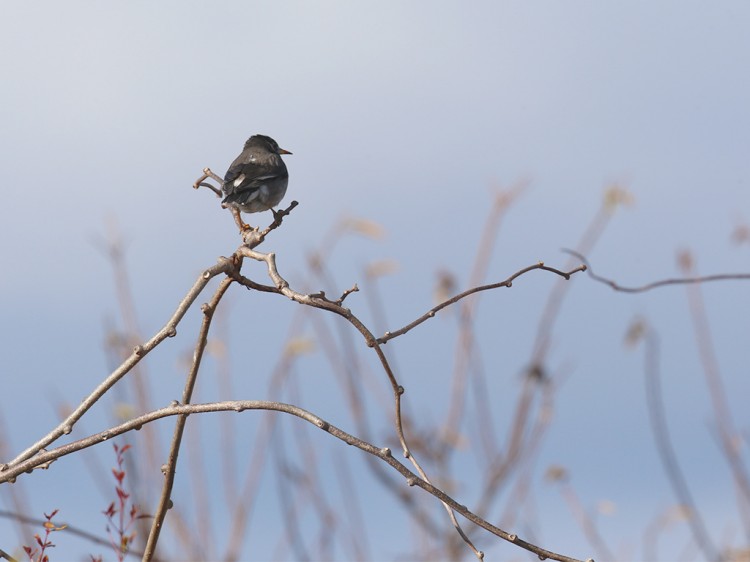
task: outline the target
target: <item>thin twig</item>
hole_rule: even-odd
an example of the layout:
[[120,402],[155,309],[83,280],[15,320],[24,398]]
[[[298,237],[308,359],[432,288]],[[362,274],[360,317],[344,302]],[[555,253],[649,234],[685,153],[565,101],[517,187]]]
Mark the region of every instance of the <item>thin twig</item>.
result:
[[337,305],[342,305],[345,299],[351,294],[359,291],[359,289],[356,283],[349,289],[345,290],[342,294],[340,298],[335,301]]
[[573,487],[568,481],[561,482],[561,494],[567,503],[574,517],[583,531],[588,541],[598,554],[605,560],[618,560],[606,544],[597,527],[594,520],[581,503]]
[[582,271],[586,271],[587,266],[583,265],[577,267],[567,272],[564,272],[554,268],[546,266],[541,261],[540,263],[521,269],[503,281],[472,288],[461,293],[437,305],[415,320],[402,328],[394,331],[388,331],[381,337],[376,340],[379,344],[384,344],[394,338],[405,334],[417,326],[429,319],[434,317],[438,311],[472,294],[483,291],[506,287],[510,288],[515,279],[533,270],[545,270],[556,274],[567,280],[574,274]]
[[562,249],[562,251],[574,256],[585,264],[589,277],[596,281],[609,286],[616,291],[626,293],[640,293],[664,286],[675,285],[699,284],[716,281],[739,280],[750,280],[750,273],[721,274],[693,277],[664,279],[639,286],[624,286],[611,279],[595,274],[588,260],[581,254],[575,251],[568,249]]
[[203,173],[194,183],[193,186],[194,189],[198,189],[200,187],[205,187],[211,189],[215,193],[218,198],[222,197],[222,190],[203,180],[209,179],[213,179],[219,183],[220,185],[223,184],[223,179],[214,173],[208,168],[204,168]]
[[[455,444],[466,410],[466,396],[471,382],[475,382],[474,387],[486,383],[484,371],[478,367],[480,355],[475,335],[475,326],[474,322],[480,301],[478,297],[461,301],[458,315],[458,333],[456,339],[449,393],[451,399],[440,430],[438,456],[446,466],[455,449],[450,445]],[[484,225],[469,276],[469,287],[475,287],[485,282],[503,219],[515,200],[527,188],[527,182],[522,182],[509,190],[496,192],[493,203]],[[477,414],[480,409],[489,416],[482,422],[488,427],[493,427],[490,410],[485,396],[477,402]],[[451,553],[451,557],[456,557],[458,553]]]
[[[166,513],[171,504],[171,493],[175,478],[176,468],[182,437],[187,419],[187,415],[180,415],[176,422],[168,461],[163,470],[165,478],[160,499],[155,511],[143,558],[144,561],[150,561],[154,556],[158,540]],[[233,281],[232,277],[226,277],[219,285],[209,303],[203,305],[202,310],[204,315],[196,346],[190,371],[185,384],[182,399],[183,404],[189,404],[197,378],[213,315],[221,299]]]
[[[570,289],[571,285],[558,279],[549,293],[539,318],[538,326],[521,392],[512,423],[508,430],[507,446],[498,458],[499,462],[492,463],[486,485],[481,494],[484,504],[488,510],[497,497],[500,490],[499,484],[503,481],[512,469],[530,471],[532,467],[521,468],[520,461],[524,454],[527,459],[534,459],[532,446],[540,444],[541,432],[545,430],[553,401],[549,389],[555,380],[549,375],[549,368],[546,364],[554,327],[559,317],[563,302]],[[606,190],[601,205],[579,240],[576,247],[585,253],[592,249],[604,231],[618,206],[628,200],[627,192],[616,185]],[[547,394],[548,405],[539,409],[534,420],[529,420],[534,410],[534,400],[541,390],[542,394]],[[573,266],[573,260],[569,260],[567,267]],[[586,271],[587,267],[584,263],[580,271]]]
[[262,243],[270,232],[279,227],[282,223],[283,218],[290,214],[293,209],[298,205],[298,201],[292,201],[286,209],[274,212],[274,219],[271,224],[262,231],[257,228],[251,228],[247,230],[242,230],[241,235],[242,239],[245,246],[252,249],[256,247]]
[[687,521],[693,534],[693,538],[708,560],[714,561],[721,559],[708,531],[702,516],[697,508],[686,479],[680,467],[670,436],[665,413],[659,364],[659,339],[657,335],[649,326],[645,328],[645,355],[644,359],[645,367],[646,399],[652,431],[656,441],[657,449],[669,482],[681,506],[688,511]]
[[[65,525],[65,534],[79,537],[93,544],[101,546],[111,547],[110,539],[106,539],[84,530],[77,528],[76,526],[66,522],[62,522],[58,525]],[[31,517],[18,513],[5,510],[0,510],[0,517],[18,521],[26,524],[40,527],[44,525],[47,520],[40,518]],[[136,549],[130,547],[123,554],[126,556],[138,557],[142,556],[142,552]]]
[[175,312],[162,329],[149,340],[142,345],[137,345],[130,356],[87,396],[77,408],[70,414],[55,428],[8,463],[0,465],[0,484],[10,480],[9,474],[14,473],[10,469],[39,453],[43,449],[64,435],[70,434],[75,424],[112,386],[133,369],[146,355],[167,338],[175,336],[177,327],[187,311],[211,279],[217,275],[230,271],[234,266],[231,260],[223,258],[216,264],[203,272],[179,304]]
[[[750,504],[750,476],[737,444],[739,433],[735,427],[712,337],[705,305],[699,285],[689,285],[687,289],[689,304],[699,356],[705,376],[717,426],[720,443],[738,490],[737,499],[740,515],[743,520],[746,539],[750,542],[750,516],[747,511]],[[686,255],[680,262],[685,272],[691,272],[692,260]]]

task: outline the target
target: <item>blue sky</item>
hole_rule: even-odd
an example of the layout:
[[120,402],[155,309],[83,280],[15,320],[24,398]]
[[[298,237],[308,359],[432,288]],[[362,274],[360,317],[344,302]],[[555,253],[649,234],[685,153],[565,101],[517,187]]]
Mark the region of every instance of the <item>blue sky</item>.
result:
[[[110,370],[102,347],[107,323],[120,321],[111,271],[100,245],[113,227],[123,235],[142,333],[149,336],[161,326],[200,271],[238,245],[234,223],[209,193],[189,189],[205,165],[222,174],[250,134],[266,133],[295,154],[286,158],[291,177],[287,198],[301,204],[263,248],[277,253],[280,269],[296,285],[335,294],[358,282],[363,290],[347,302],[370,321],[363,268],[377,259],[395,260],[399,269],[378,281],[390,328],[401,326],[431,307],[436,270],[449,269],[464,289],[494,191],[523,182],[529,184],[505,216],[488,268],[488,282],[541,260],[561,267],[568,259],[559,248],[575,246],[600,206],[605,188],[615,182],[630,190],[634,204],[617,211],[590,257],[598,272],[630,285],[678,275],[676,252],[689,248],[701,274],[749,271],[748,246],[731,243],[732,231],[749,220],[750,44],[747,3],[610,2],[330,3],[167,2],[108,5],[86,2],[7,4],[3,9],[0,153],[4,182],[0,219],[3,391],[0,402],[12,453],[22,449],[49,429],[60,403],[76,404]],[[559,494],[542,477],[548,464],[565,465],[584,504],[593,511],[601,499],[616,505],[614,514],[598,517],[609,546],[623,558],[638,558],[646,525],[676,501],[664,478],[646,418],[641,350],[625,349],[623,337],[634,316],[646,317],[662,337],[665,394],[676,447],[713,532],[731,546],[743,544],[729,470],[717,453],[712,414],[683,287],[636,295],[617,294],[580,276],[574,280],[554,333],[549,367],[566,373],[534,472],[535,531],[546,548],[585,558],[595,554],[569,516]],[[529,355],[540,312],[555,279],[536,273],[507,290],[482,296],[477,327],[501,436]],[[296,311],[288,302],[235,290],[229,297],[229,345],[238,398],[267,398],[267,383]],[[441,420],[449,397],[455,322],[449,315],[390,345],[408,393],[407,414]],[[748,305],[746,283],[728,282],[703,287],[724,381],[739,429],[746,429]],[[90,503],[71,499],[60,482],[76,478],[78,461],[62,460],[51,471],[25,478],[33,514],[59,507],[67,519],[95,530],[103,501],[91,493]],[[379,223],[387,234],[379,241],[347,236],[329,256],[335,286],[318,287],[305,261],[338,219],[354,216]],[[197,317],[189,317],[182,342],[171,341],[149,363],[154,405],[166,404],[181,393],[181,355],[191,348]],[[323,389],[337,385],[318,348],[300,367],[306,407],[349,430],[350,416]],[[372,556],[391,558],[409,548],[400,533],[410,524],[399,504],[370,496],[370,482],[362,488],[374,507],[367,520],[374,537],[400,537],[391,551],[372,544]],[[665,553],[677,554],[690,540],[683,527],[663,541]],[[93,411],[85,429],[105,428],[114,400]],[[513,548],[487,540],[481,545],[498,559],[522,558]],[[60,557],[86,555],[87,545],[57,538]],[[458,452],[455,473],[471,474],[472,451]],[[391,439],[387,404],[376,424],[384,441]],[[467,482],[455,495],[471,508],[477,493]],[[335,459],[353,452],[322,439]],[[15,537],[9,523],[0,520],[0,537]],[[247,263],[246,270],[262,279],[262,268]],[[250,366],[256,374],[252,384],[241,373]],[[205,422],[206,440],[218,426]],[[279,500],[269,492],[267,510]]]

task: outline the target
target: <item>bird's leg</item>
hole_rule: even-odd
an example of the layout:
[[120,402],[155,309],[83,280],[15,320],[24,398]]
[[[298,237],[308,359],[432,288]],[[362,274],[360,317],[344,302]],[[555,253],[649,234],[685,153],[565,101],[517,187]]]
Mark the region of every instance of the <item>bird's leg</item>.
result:
[[230,210],[233,216],[236,223],[240,230],[240,232],[244,232],[252,229],[252,227],[244,222],[241,218],[239,209],[235,207],[230,207]]

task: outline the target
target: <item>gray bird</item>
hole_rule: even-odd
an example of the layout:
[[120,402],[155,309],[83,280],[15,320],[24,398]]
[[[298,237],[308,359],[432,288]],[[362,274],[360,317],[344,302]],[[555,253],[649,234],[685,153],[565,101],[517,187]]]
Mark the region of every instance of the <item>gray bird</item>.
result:
[[231,164],[224,178],[222,189],[225,196],[221,205],[230,209],[240,230],[247,230],[252,228],[241,220],[240,211],[247,213],[263,212],[270,209],[276,217],[276,211],[272,208],[278,205],[286,193],[288,182],[288,171],[280,155],[292,153],[279,147],[276,141],[266,135],[254,135],[247,140],[241,153]]

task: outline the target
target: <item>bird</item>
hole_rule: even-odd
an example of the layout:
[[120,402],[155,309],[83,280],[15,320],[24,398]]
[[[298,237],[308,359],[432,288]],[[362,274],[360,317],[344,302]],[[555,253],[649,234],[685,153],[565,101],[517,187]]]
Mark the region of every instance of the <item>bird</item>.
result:
[[271,209],[276,219],[277,212],[273,208],[279,204],[287,190],[289,175],[281,155],[293,153],[279,147],[278,143],[267,135],[257,134],[252,136],[245,142],[243,150],[231,164],[224,178],[222,189],[225,196],[222,202],[222,206],[230,209],[241,232],[252,228],[241,220],[240,211],[247,213],[262,212]]

